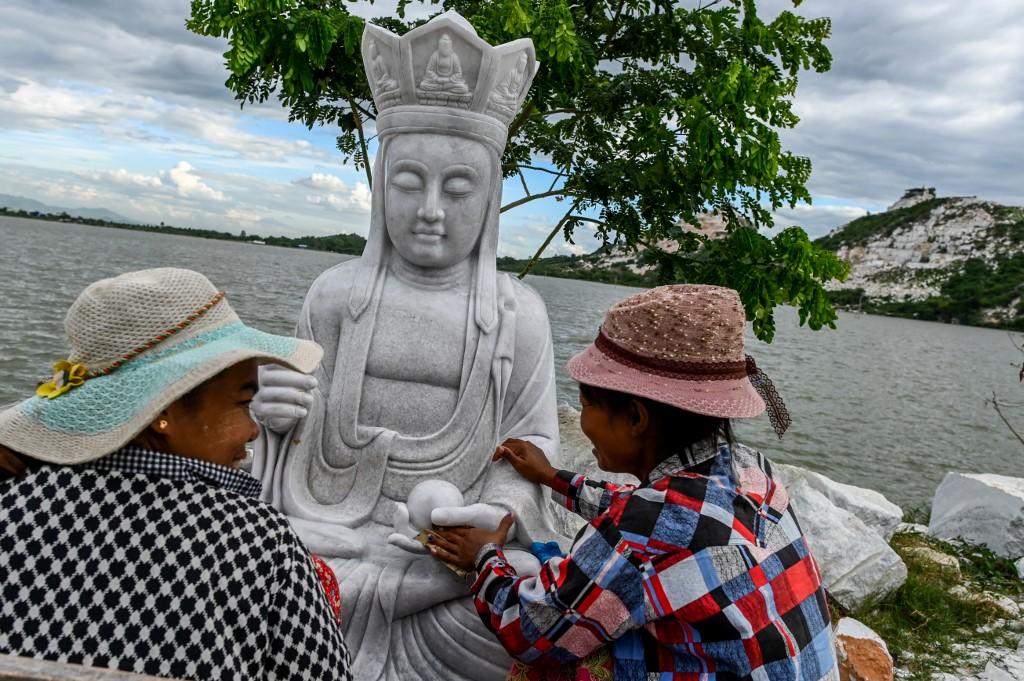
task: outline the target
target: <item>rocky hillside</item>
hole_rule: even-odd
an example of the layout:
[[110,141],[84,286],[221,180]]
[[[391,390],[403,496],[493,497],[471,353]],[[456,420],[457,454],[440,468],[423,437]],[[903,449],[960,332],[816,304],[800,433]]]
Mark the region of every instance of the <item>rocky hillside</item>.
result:
[[958,323],[1024,330],[1024,208],[1006,206],[972,197],[937,197],[933,188],[913,189],[885,212],[862,217],[843,226],[817,241],[853,264],[849,280],[832,286],[832,298],[840,305],[871,312]]

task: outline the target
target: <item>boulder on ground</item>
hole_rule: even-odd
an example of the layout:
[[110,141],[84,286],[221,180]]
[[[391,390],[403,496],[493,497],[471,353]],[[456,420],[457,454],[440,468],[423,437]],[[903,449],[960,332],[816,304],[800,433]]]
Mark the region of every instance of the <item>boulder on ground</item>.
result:
[[798,519],[821,571],[824,585],[830,595],[846,609],[852,610],[870,600],[882,597],[900,587],[906,581],[907,569],[901,558],[877,532],[871,530],[857,515],[835,505],[806,479],[801,479],[787,488]]
[[981,681],[1020,681],[1024,680],[1024,656],[1018,653],[1013,652],[1009,652],[995,660],[990,660],[987,664],[980,678]]
[[935,493],[932,505],[929,533],[934,537],[946,540],[961,539],[970,544],[986,546],[999,556],[1013,559],[1024,555],[1024,479],[991,474],[967,474],[951,472],[945,476]]
[[903,516],[903,510],[877,491],[835,481],[822,474],[792,465],[777,463],[773,463],[773,474],[788,488],[802,480],[821,493],[835,505],[852,513],[862,520],[868,527],[875,531],[888,542],[901,524]]
[[1018,577],[1022,580],[1024,580],[1024,557],[1019,558],[1014,564],[1017,572]]
[[840,677],[840,681],[894,681],[894,669],[893,660],[885,642],[877,633],[859,621],[851,618],[842,618],[834,630]]

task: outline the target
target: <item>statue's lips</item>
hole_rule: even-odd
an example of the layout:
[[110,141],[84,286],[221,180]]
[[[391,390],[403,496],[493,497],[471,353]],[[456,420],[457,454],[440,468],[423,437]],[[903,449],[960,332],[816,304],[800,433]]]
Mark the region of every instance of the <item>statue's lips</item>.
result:
[[420,242],[432,244],[440,242],[444,238],[444,234],[420,232],[413,232],[415,239]]

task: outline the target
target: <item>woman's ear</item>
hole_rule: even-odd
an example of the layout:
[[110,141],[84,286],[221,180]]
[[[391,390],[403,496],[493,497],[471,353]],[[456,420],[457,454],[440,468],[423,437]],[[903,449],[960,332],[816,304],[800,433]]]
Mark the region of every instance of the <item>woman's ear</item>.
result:
[[173,428],[172,419],[167,410],[164,410],[140,433],[132,440],[132,444],[148,449],[159,451],[167,451],[166,445],[169,433]]
[[637,436],[644,434],[649,428],[651,415],[647,406],[643,401],[636,399],[631,399],[628,413],[632,435]]

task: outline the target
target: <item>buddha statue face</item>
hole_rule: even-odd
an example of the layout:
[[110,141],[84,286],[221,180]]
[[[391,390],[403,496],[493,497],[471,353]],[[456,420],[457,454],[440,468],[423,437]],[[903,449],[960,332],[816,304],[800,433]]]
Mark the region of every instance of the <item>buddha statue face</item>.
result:
[[446,34],[439,39],[438,46],[438,50],[441,56],[447,57],[451,55],[453,51],[452,41],[449,36]]
[[427,268],[445,268],[461,262],[471,254],[479,239],[492,192],[493,154],[482,143],[454,135],[442,137],[436,134],[422,133],[407,133],[399,135],[391,141],[386,153],[385,217],[390,241],[400,256],[416,266]]

